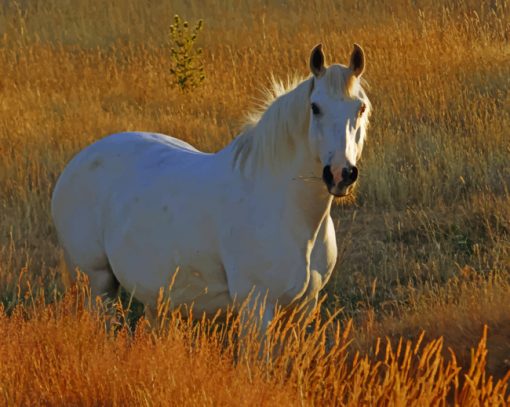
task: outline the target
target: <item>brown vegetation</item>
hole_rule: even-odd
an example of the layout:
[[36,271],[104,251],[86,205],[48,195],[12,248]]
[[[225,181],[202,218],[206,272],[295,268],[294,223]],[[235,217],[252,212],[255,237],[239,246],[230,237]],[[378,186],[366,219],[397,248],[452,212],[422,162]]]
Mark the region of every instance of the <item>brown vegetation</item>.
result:
[[[51,2],[1,2],[0,9],[0,297],[5,309],[0,318],[0,401],[6,404],[239,404],[305,404],[344,403],[387,404],[463,402],[484,397],[490,387],[503,405],[510,355],[510,83],[510,4],[506,1],[407,2],[307,1],[295,0],[288,3],[243,1],[175,4],[118,0],[106,3],[89,0]],[[308,337],[310,354],[284,354],[274,366],[263,365],[253,358],[233,366],[231,349],[209,334],[190,339],[192,327],[184,323],[158,337],[147,334],[141,326],[134,335],[104,333],[100,316],[76,309],[77,292],[62,300],[65,284],[57,241],[49,214],[49,201],[55,179],[75,152],[104,135],[123,130],[149,130],[175,135],[207,151],[217,151],[236,135],[247,111],[255,105],[271,74],[282,79],[295,73],[307,75],[306,59],[312,46],[322,40],[332,60],[345,62],[354,41],[363,45],[367,55],[366,77],[374,110],[355,201],[339,203],[334,210],[341,256],[322,311],[342,311],[326,330],[330,341],[337,323],[346,328],[352,318],[348,347],[341,341],[329,356],[315,341],[320,335]],[[171,84],[168,30],[175,13],[190,21],[205,20],[200,39],[206,78],[197,89],[184,93]],[[392,337],[393,353],[384,362],[385,348],[375,352],[378,337]],[[416,355],[404,356],[408,338],[416,347],[423,328],[426,334]],[[289,371],[284,363],[314,355],[314,364],[293,364]],[[474,362],[470,350],[483,338]],[[399,337],[404,336],[399,358],[395,348]],[[28,283],[35,294],[23,297]],[[451,346],[458,361],[447,350]]]
[[[477,348],[471,352],[471,359],[467,369],[463,372],[451,350],[448,358],[443,356],[444,342],[442,338],[423,343],[423,333],[414,341],[401,340],[394,344],[379,340],[374,345],[369,356],[351,353],[349,342],[351,324],[342,329],[332,316],[323,322],[318,314],[308,320],[317,328],[311,333],[299,329],[293,324],[279,324],[278,319],[265,339],[263,355],[275,354],[274,358],[260,357],[258,337],[252,328],[243,340],[239,338],[239,319],[230,313],[224,325],[204,320],[197,323],[182,319],[180,312],[165,313],[167,324],[151,334],[142,318],[133,332],[123,323],[127,312],[119,303],[115,317],[103,312],[90,312],[90,294],[84,284],[78,284],[62,300],[45,307],[43,297],[28,296],[32,304],[16,308],[11,316],[0,315],[0,358],[0,390],[6,405],[247,405],[372,405],[443,405],[450,403],[465,405],[505,405],[510,372],[498,381],[486,375],[487,333],[485,329]],[[105,324],[121,326],[118,330],[105,330]]]

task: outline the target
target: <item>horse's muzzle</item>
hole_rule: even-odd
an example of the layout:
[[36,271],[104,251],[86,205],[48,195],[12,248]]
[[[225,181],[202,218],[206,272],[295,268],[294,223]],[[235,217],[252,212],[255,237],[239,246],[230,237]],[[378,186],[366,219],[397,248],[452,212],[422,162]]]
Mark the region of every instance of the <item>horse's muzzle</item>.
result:
[[335,185],[334,177],[330,165],[326,165],[323,170],[322,178],[328,189],[329,193],[335,196],[340,197],[349,195],[352,189],[353,184],[355,183],[358,177],[358,170],[356,166],[350,166],[343,168],[341,173],[342,179]]

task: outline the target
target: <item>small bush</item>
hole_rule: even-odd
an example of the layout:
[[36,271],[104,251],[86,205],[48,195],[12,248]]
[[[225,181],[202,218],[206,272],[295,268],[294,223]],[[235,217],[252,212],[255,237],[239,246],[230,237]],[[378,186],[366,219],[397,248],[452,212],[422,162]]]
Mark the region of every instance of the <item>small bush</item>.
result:
[[205,78],[202,56],[202,49],[195,47],[198,34],[203,28],[203,21],[199,20],[194,27],[190,27],[188,22],[175,15],[174,22],[170,27],[169,38],[171,57],[171,66],[170,71],[173,77],[173,84],[179,86],[182,90],[186,90],[194,88],[200,84]]

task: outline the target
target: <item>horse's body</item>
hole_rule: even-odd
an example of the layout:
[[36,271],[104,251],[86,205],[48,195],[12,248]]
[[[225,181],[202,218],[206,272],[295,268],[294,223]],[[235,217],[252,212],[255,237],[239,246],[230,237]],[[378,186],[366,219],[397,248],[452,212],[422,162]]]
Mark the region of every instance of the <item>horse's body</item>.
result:
[[[52,198],[52,214],[70,268],[78,267],[88,274],[93,294],[115,294],[119,283],[147,306],[154,308],[161,287],[167,287],[172,280],[171,300],[174,305],[193,304],[194,315],[213,314],[219,309],[225,309],[235,300],[242,301],[250,295],[266,297],[267,305],[263,318],[264,326],[271,320],[275,305],[290,306],[303,301],[315,304],[319,291],[329,279],[337,257],[335,233],[330,213],[333,192],[328,182],[339,177],[331,162],[331,177],[325,179],[328,189],[320,180],[323,163],[315,156],[307,136],[311,121],[309,109],[315,76],[304,81],[294,89],[276,99],[258,121],[227,147],[216,154],[206,154],[179,140],[165,135],[144,133],[122,133],[106,137],[83,150],[70,162],[58,181]],[[316,182],[306,181],[315,176]]]

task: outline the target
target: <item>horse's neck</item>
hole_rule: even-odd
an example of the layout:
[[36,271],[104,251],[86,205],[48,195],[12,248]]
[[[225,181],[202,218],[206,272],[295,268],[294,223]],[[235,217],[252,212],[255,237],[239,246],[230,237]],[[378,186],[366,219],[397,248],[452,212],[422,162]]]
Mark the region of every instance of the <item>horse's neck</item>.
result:
[[283,172],[282,187],[287,190],[288,197],[287,202],[290,211],[294,212],[296,218],[296,222],[301,223],[310,233],[315,234],[324,218],[329,215],[332,200],[332,196],[328,192],[321,178],[322,169],[320,163],[315,161],[308,147],[307,136],[303,135],[302,142],[297,145],[295,155]]
[[[314,241],[317,232],[323,220],[329,215],[332,199],[321,178],[322,170],[321,164],[314,159],[308,147],[307,133],[296,137],[296,143],[292,156],[282,155],[282,160],[277,167],[267,166],[247,174],[252,185],[252,190],[258,194],[262,193],[265,200],[274,201],[277,206],[283,205],[284,210],[281,221],[291,229],[297,238]],[[234,169],[235,174],[242,180],[246,179],[242,171]]]
[[[267,186],[276,199],[285,202],[285,210],[290,222],[295,222],[296,227],[311,237],[315,234],[322,221],[329,213],[332,200],[321,178],[322,172],[321,164],[314,159],[310,151],[307,137],[308,121],[307,113],[309,109],[308,103],[302,102],[309,97],[311,85],[311,78],[300,83],[295,89],[279,98],[276,105],[269,108],[264,115],[257,126],[263,126],[269,123],[274,127],[269,134],[275,135],[282,140],[293,140],[289,143],[278,143],[272,151],[276,156],[269,157],[273,162],[266,163],[262,169],[259,165],[262,157],[256,156],[262,152],[254,146],[254,151],[249,148],[245,150],[256,155],[250,159],[242,158],[248,161],[246,167],[254,182],[260,185],[262,190]],[[229,162],[234,163],[235,171],[243,172],[242,168],[237,167],[235,158],[239,152],[239,139],[227,146],[221,154],[225,154]],[[269,139],[267,143],[276,143],[275,139]],[[262,137],[259,133],[253,137]],[[288,134],[277,134],[284,131]],[[287,120],[287,122],[279,122],[279,120]]]

